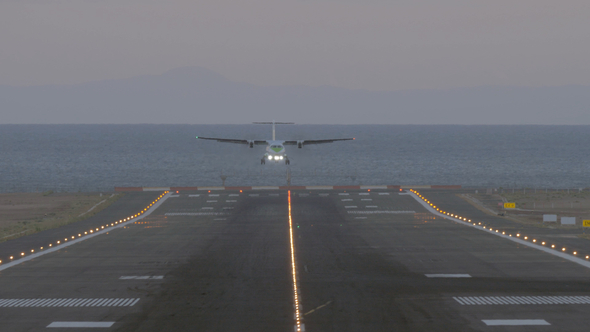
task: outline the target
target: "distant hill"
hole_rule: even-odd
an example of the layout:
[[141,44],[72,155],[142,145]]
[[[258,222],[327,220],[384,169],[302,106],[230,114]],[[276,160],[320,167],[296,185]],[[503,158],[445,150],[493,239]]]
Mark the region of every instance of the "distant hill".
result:
[[299,123],[338,124],[590,124],[590,86],[568,86],[535,88],[490,86],[441,90],[418,90],[377,92],[330,87],[286,86],[266,87],[231,81],[213,71],[196,67],[174,69],[161,75],[140,76],[128,79],[110,80],[71,85],[54,85],[27,87],[0,86],[0,123],[23,123],[32,124],[55,123],[141,123],[234,124],[265,120],[287,120]]

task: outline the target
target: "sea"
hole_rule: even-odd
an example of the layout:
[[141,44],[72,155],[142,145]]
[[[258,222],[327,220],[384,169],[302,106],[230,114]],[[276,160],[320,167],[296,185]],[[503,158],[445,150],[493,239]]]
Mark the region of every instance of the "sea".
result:
[[276,125],[277,139],[299,140],[354,137],[354,141],[305,146],[301,149],[291,145],[286,147],[291,164],[268,162],[261,166],[260,160],[264,154],[264,145],[250,148],[245,145],[199,140],[195,136],[244,139],[271,139],[272,133],[270,125],[137,125],[0,125],[0,192],[109,192],[120,186],[260,186],[301,185],[459,185],[468,188],[590,188],[590,126],[370,125]]

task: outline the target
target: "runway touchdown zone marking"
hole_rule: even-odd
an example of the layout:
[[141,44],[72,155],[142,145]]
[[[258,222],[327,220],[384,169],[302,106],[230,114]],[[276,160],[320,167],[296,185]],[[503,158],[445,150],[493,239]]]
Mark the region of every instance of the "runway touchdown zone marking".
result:
[[53,322],[46,327],[49,328],[109,328],[116,322],[87,322],[89,321],[83,322],[82,321],[76,322],[72,322],[63,321],[59,322]]
[[551,324],[544,320],[540,319],[523,319],[519,320],[515,319],[512,319],[508,320],[482,320],[482,322],[486,324],[488,326],[517,326],[538,325],[551,325]]

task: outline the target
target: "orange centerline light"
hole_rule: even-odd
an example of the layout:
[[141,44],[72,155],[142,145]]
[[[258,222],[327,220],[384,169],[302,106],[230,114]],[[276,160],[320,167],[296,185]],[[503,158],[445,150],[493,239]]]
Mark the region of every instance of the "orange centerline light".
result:
[[288,194],[288,201],[289,223],[290,238],[291,256],[292,270],[293,286],[294,298],[295,316],[296,330],[297,332],[301,331],[301,325],[300,308],[298,296],[297,278],[297,274],[295,258],[294,240],[293,235],[293,231],[291,211],[291,193],[289,189]]

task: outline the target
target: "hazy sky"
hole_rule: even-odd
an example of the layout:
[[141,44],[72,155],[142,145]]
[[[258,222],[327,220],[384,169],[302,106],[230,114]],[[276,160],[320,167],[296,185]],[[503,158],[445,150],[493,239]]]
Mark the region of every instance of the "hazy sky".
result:
[[305,84],[315,86],[324,85],[375,90],[466,87],[484,85],[550,86],[574,84],[590,85],[590,0],[584,0],[443,0],[299,0],[168,0],[164,1],[136,0],[0,0],[0,84],[17,85],[64,84],[160,73],[180,66],[201,66],[216,71],[233,80],[263,85]]

